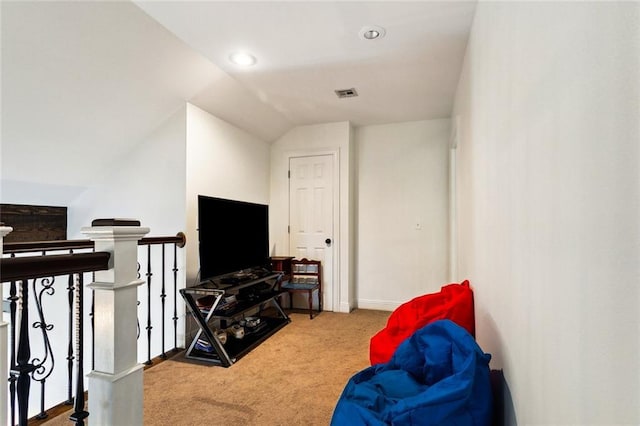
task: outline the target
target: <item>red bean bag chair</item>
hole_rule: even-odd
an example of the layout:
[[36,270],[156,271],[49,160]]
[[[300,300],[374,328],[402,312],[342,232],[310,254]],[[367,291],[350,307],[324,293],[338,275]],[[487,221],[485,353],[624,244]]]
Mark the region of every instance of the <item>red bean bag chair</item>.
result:
[[371,365],[388,362],[399,345],[417,330],[437,320],[448,319],[466,329],[475,338],[475,323],[473,293],[469,285],[470,281],[466,280],[459,284],[451,284],[443,286],[440,292],[417,297],[399,306],[389,317],[386,327],[373,336],[370,341],[370,359]]

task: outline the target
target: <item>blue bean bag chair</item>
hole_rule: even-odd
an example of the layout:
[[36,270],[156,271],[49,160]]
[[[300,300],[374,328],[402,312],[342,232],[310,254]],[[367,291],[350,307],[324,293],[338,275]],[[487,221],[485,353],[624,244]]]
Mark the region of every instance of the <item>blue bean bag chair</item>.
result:
[[479,426],[490,425],[492,420],[492,399],[489,364],[491,356],[484,353],[467,331],[450,320],[439,320],[421,328],[399,346],[388,363],[374,365],[359,372],[350,379],[337,403],[331,422],[332,426],[355,425],[422,425],[445,426],[470,425]]

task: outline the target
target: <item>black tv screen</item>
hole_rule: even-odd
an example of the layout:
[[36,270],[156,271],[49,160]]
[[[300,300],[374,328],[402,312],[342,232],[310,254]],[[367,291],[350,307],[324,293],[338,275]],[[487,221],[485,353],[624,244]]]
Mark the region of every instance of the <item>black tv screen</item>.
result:
[[267,265],[269,256],[268,206],[264,205],[198,195],[198,206],[199,254],[202,280],[238,272],[255,267],[263,267]]

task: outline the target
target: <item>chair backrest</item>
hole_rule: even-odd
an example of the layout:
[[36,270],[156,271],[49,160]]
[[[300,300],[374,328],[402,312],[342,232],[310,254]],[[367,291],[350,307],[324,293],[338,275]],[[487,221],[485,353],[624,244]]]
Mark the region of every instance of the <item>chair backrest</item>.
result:
[[322,268],[321,261],[317,260],[310,260],[306,258],[301,259],[293,259],[291,262],[291,266],[292,282],[296,282],[304,284],[310,284],[317,283],[320,289],[322,288]]

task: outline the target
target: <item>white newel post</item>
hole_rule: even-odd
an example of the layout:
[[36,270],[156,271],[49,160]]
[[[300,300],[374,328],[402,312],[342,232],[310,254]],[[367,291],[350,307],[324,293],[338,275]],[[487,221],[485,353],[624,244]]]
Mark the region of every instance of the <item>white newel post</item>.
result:
[[[8,370],[8,335],[7,324],[3,319],[1,312],[0,315],[0,378],[7,378],[9,373]],[[7,407],[8,390],[6,384],[4,381],[0,387],[0,422],[6,424],[8,416]],[[11,227],[5,227],[0,222],[0,257],[3,252],[3,238],[13,230]],[[2,283],[0,283],[0,296],[2,293]]]
[[89,425],[143,425],[143,365],[137,362],[137,287],[144,282],[137,278],[137,263],[138,241],[149,232],[149,228],[140,227],[140,221],[130,220],[105,219],[92,221],[92,226],[83,228],[82,232],[95,242],[95,250],[110,252],[111,257],[108,270],[95,272],[95,282],[89,285],[95,295],[94,314],[95,344],[94,349],[95,367],[88,376],[89,408]]

